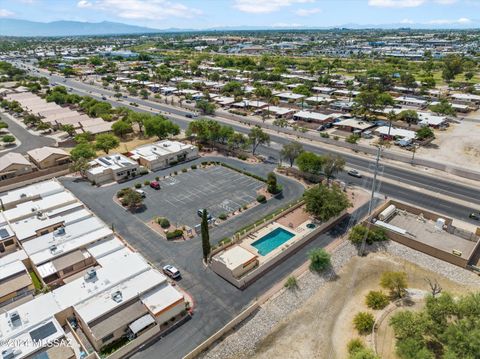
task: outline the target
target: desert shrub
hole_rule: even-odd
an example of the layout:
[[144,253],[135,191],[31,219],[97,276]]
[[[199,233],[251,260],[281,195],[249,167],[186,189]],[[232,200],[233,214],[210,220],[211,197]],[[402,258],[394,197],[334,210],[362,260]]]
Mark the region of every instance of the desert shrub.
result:
[[360,312],[355,315],[355,316],[353,320],[353,323],[356,330],[362,335],[371,333],[372,330],[374,325],[375,320],[373,315],[371,313],[365,312]]
[[320,272],[326,269],[330,266],[331,262],[331,257],[329,253],[327,252],[322,248],[315,248],[317,249],[313,249],[308,252],[308,256],[310,260],[310,269],[313,271]]
[[140,183],[135,183],[134,187],[137,189],[141,188],[142,186],[142,184]]
[[193,170],[197,169],[197,165],[191,165],[191,169]]
[[170,223],[168,219],[163,217],[160,218],[159,217],[157,221],[160,226],[164,229],[165,229],[170,227]]
[[145,186],[149,186],[150,185],[150,181],[149,180],[145,180],[144,183]]
[[182,171],[183,173],[187,172],[187,168],[183,168]]
[[297,279],[293,276],[289,276],[291,277],[288,277],[284,285],[285,288],[293,290],[294,289],[298,288],[298,286]]
[[183,230],[179,229],[177,229],[173,231],[166,232],[166,236],[167,240],[175,239],[182,236],[183,234]]
[[368,307],[372,309],[377,310],[385,308],[388,304],[389,300],[388,296],[384,293],[380,291],[371,291],[367,294],[366,299],[366,303]]
[[222,213],[217,217],[222,220],[226,220],[227,218],[227,214],[223,213]]
[[259,203],[263,203],[266,202],[266,198],[265,195],[258,195],[256,199]]
[[123,188],[119,190],[116,195],[118,197],[116,198],[120,198],[122,197],[126,194],[129,189],[130,188]]

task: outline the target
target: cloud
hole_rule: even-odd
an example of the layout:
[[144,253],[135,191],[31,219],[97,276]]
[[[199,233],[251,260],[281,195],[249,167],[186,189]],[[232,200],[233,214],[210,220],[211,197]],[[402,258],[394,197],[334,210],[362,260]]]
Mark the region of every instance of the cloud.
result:
[[294,23],[276,23],[272,25],[272,27],[277,28],[288,28],[288,29],[301,27],[303,26],[302,24]]
[[313,3],[315,0],[235,0],[234,7],[235,8],[243,12],[257,14],[264,14],[274,12],[280,10],[281,8],[290,6],[294,4],[298,4]]
[[452,19],[441,19],[431,20],[427,23],[430,24],[441,25],[458,24],[462,24],[462,25],[471,23],[473,21],[472,20],[468,18],[462,17],[463,18],[456,19],[450,20]]
[[79,2],[78,0],[77,7],[82,8],[88,8],[93,6],[94,5],[90,2],[86,0],[80,0]]
[[320,8],[312,8],[310,9],[299,9],[295,11],[295,14],[299,16],[308,16],[322,12]]
[[417,7],[422,5],[427,1],[425,0],[369,0],[367,5],[378,7],[400,8]]
[[458,2],[458,0],[368,0],[368,5],[377,7],[400,8],[409,8],[418,7],[427,3],[433,3],[441,5],[451,5]]
[[404,19],[400,21],[400,23],[405,24],[414,24],[414,21],[410,19]]
[[77,4],[78,7],[84,8],[88,7],[111,13],[120,18],[138,20],[162,20],[170,17],[191,18],[202,13],[200,10],[188,7],[180,3],[167,0],[95,0],[97,1],[80,0]]
[[0,9],[0,17],[6,17],[13,16],[14,14],[14,13],[6,9]]

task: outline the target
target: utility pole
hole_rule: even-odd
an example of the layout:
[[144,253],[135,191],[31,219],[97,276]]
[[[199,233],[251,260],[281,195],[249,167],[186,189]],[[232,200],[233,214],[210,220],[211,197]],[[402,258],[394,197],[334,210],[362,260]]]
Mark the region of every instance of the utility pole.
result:
[[411,164],[414,165],[414,160],[416,149],[416,145],[414,144],[412,149],[412,153]]
[[[368,216],[370,216],[373,209],[374,196],[375,192],[377,175],[378,173],[379,163],[381,151],[381,146],[377,146],[377,154],[375,164],[374,172],[374,176],[372,180],[371,195],[371,196],[368,209]],[[366,241],[368,233],[368,230],[367,233],[362,240],[360,251],[360,255],[363,256],[365,252]]]

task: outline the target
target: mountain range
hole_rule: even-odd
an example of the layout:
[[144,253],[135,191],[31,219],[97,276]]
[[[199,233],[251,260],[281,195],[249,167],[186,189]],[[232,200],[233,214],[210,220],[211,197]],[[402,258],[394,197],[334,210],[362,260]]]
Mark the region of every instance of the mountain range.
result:
[[321,30],[336,29],[340,28],[345,29],[398,29],[402,28],[421,29],[474,29],[480,27],[480,22],[477,21],[465,23],[458,22],[454,23],[433,24],[419,23],[400,23],[375,25],[371,24],[359,25],[361,24],[346,24],[337,26],[325,27],[299,26],[289,26],[288,24],[275,26],[241,26],[219,27],[204,29],[180,29],[176,28],[164,29],[157,29],[146,27],[106,21],[96,23],[92,22],[66,21],[56,21],[47,23],[30,21],[26,20],[6,18],[0,18],[0,36],[39,37],[76,36],[143,34],[174,32],[215,31],[248,31],[271,30],[284,30],[288,29],[299,30]]

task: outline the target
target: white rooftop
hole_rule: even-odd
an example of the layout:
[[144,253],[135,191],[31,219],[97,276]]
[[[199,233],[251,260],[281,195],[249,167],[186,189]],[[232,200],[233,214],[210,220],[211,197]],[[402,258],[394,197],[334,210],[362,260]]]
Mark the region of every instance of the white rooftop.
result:
[[215,256],[215,260],[222,262],[228,269],[233,270],[249,262],[257,257],[257,256],[241,246],[235,245]]
[[194,149],[195,146],[177,141],[164,140],[156,143],[143,146],[137,148],[131,151],[132,155],[131,157],[135,159],[140,158],[144,158],[148,160],[154,160],[162,157],[168,155],[174,154],[185,150],[189,150]]

